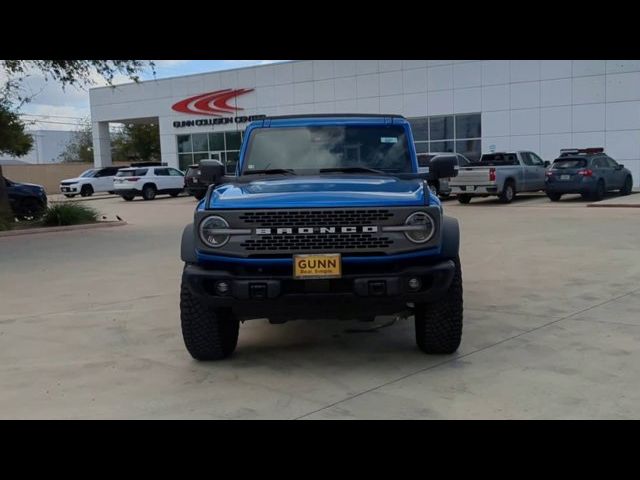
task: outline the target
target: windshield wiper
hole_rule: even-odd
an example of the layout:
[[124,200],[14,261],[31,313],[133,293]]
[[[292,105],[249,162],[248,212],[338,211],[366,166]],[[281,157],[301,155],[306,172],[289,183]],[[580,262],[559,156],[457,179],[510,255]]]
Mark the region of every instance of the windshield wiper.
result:
[[384,171],[365,167],[334,167],[332,168],[324,168],[319,170],[320,173],[331,173],[335,172],[340,173],[372,173],[384,175],[389,175],[389,173]]
[[273,174],[281,174],[296,175],[293,169],[282,169],[278,168],[276,169],[272,169],[250,170],[243,171],[243,175],[251,175],[262,174],[266,175]]

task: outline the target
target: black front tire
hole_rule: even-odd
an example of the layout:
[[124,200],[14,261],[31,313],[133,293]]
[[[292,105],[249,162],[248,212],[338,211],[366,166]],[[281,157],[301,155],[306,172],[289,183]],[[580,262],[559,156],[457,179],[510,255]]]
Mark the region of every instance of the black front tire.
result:
[[130,195],[131,194],[127,195],[122,195],[122,198],[126,201],[132,201],[134,199],[134,195]]
[[239,329],[239,321],[230,310],[214,310],[193,295],[183,280],[181,287],[180,304],[182,335],[185,345],[188,351],[194,359],[202,361],[213,360],[219,360],[227,357],[233,353],[237,345]]
[[73,198],[77,195],[73,194],[65,194],[64,193],[65,197],[69,198]]
[[461,342],[463,322],[463,298],[462,277],[459,257],[454,259],[455,271],[453,279],[445,295],[434,303],[417,303],[415,307],[415,325],[416,343],[421,350],[428,354],[452,354],[457,350]]
[[80,194],[83,197],[88,197],[93,195],[94,191],[92,186],[87,184],[88,185],[83,185],[81,189]]
[[546,194],[551,201],[556,202],[560,200],[562,196],[563,195],[559,193],[555,193],[547,192]]
[[462,194],[458,194],[457,197],[458,202],[462,204],[469,204],[471,200],[471,196],[470,195]]
[[625,196],[631,194],[633,185],[633,181],[631,176],[627,176],[623,187],[620,191],[620,195]]

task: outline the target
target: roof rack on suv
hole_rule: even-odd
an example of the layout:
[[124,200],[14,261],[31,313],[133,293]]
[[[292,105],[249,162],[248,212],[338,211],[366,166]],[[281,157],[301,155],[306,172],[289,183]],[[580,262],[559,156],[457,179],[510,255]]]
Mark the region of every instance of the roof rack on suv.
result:
[[579,154],[590,155],[596,154],[604,152],[604,148],[600,147],[591,147],[593,148],[575,149],[577,148],[567,149],[560,149],[560,156],[579,155]]
[[142,167],[161,166],[168,166],[167,162],[133,162],[135,163],[131,163],[131,167]]

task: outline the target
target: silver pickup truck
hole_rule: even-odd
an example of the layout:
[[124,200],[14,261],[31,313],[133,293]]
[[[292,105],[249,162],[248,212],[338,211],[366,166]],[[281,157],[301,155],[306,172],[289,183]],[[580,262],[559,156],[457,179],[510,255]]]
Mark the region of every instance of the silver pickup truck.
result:
[[499,152],[483,154],[478,162],[473,162],[468,166],[460,167],[458,176],[451,179],[450,185],[452,194],[456,195],[459,202],[464,204],[469,203],[472,197],[477,196],[483,197],[492,196],[498,196],[503,203],[510,203],[514,198],[517,192],[528,192],[545,190],[545,171],[550,162],[541,160],[534,152],[526,151],[515,151],[513,152]]

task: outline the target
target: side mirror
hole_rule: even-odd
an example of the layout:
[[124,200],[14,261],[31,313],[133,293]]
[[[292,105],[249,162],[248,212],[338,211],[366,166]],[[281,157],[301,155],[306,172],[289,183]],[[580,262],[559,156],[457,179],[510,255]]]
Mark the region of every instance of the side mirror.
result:
[[220,161],[216,160],[201,160],[199,166],[200,164],[200,179],[206,183],[213,185],[217,185],[221,183],[223,178],[225,174],[225,167]]
[[545,168],[550,166],[550,161],[544,161],[544,166]]
[[456,155],[442,155],[432,158],[429,164],[429,181],[435,181],[441,178],[450,178],[458,175],[458,161]]
[[621,170],[625,167],[624,166],[623,164],[619,164],[616,166],[616,170]]

